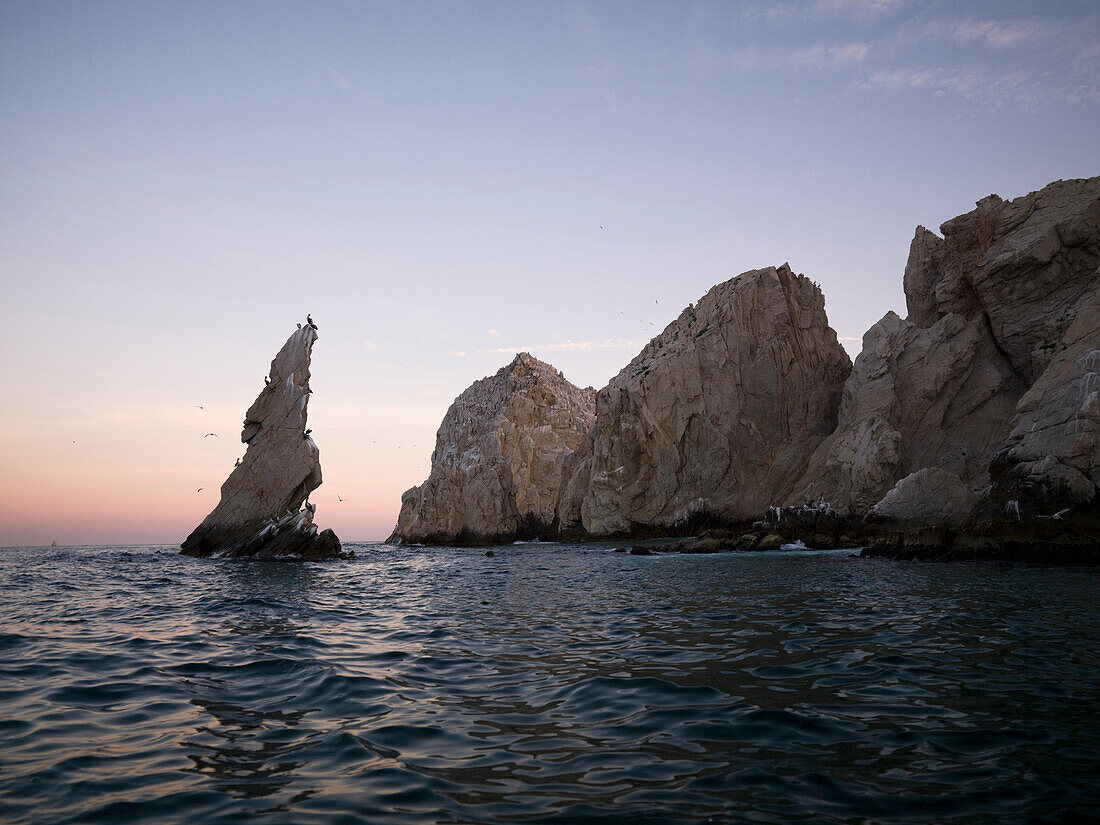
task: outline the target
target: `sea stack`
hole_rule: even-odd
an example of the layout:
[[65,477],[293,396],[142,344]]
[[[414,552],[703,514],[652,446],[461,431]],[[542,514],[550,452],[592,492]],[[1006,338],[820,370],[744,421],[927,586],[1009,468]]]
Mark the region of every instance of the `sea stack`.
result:
[[490,544],[526,539],[556,538],[559,489],[566,462],[581,443],[594,421],[595,389],[574,387],[556,368],[523,352],[494,375],[475,382],[452,403],[438,431],[429,479],[404,493],[399,518],[389,542],[459,545]]
[[241,439],[248,446],[244,457],[222,485],[219,503],[182,544],[182,554],[192,556],[322,559],[341,558],[341,543],[330,528],[319,533],[313,522],[315,506],[308,504],[308,495],[322,483],[319,450],[306,430],[312,345],[317,337],[316,326],[309,322],[292,333],[273,360],[264,388],[246,413]]
[[746,272],[714,287],[693,306],[688,307],[597,395],[595,426],[569,466],[558,511],[563,537],[572,538],[644,535],[709,523],[726,523],[759,518],[771,504],[788,497],[801,479],[810,456],[835,426],[842,387],[852,365],[829,324],[820,287],[785,265]]

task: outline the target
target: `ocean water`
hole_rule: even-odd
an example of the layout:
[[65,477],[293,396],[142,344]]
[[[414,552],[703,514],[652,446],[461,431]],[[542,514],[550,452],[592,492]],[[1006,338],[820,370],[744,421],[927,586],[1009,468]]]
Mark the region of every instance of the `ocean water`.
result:
[[194,560],[165,547],[0,549],[0,821],[8,823],[672,823],[721,822],[830,823],[1095,822],[1100,801],[1100,570],[1080,568],[900,563],[849,558],[848,552],[633,557],[599,546],[537,544],[494,549],[399,548],[353,544],[358,560],[327,564]]

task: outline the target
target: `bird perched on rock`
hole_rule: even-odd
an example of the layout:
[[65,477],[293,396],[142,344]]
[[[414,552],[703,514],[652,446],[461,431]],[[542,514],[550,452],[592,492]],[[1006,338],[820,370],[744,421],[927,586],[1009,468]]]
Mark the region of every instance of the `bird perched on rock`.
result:
[[312,329],[317,330],[317,326],[312,320],[311,315],[307,314],[307,323]]

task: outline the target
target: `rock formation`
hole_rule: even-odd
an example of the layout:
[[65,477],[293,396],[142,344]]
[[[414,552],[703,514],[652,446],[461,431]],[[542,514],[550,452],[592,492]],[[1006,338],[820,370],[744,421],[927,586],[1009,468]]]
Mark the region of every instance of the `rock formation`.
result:
[[438,431],[429,479],[403,494],[401,510],[390,542],[413,543],[479,544],[554,537],[557,531],[556,508],[564,463],[581,442],[593,423],[595,390],[576,388],[555,368],[523,352],[494,375],[475,382],[453,402]]
[[864,346],[845,385],[837,429],[815,452],[804,481],[789,500],[822,497],[855,516],[867,513],[917,521],[939,518],[958,524],[960,509],[982,508],[987,517],[1026,498],[1033,510],[1086,503],[1096,495],[1098,411],[1092,389],[1100,360],[1096,295],[1100,279],[1100,178],[1058,182],[1008,203],[993,195],[978,202],[977,209],[941,225],[942,238],[918,226],[904,276],[908,319],[889,313],[864,336]]
[[597,395],[595,426],[568,467],[558,513],[564,535],[604,536],[642,533],[707,518],[734,521],[759,517],[768,506],[791,495],[815,449],[835,427],[842,386],[852,365],[828,323],[820,288],[785,265],[747,272],[713,288],[694,306],[689,306]]
[[219,503],[182,544],[182,553],[189,556],[256,557],[260,558],[297,557],[304,559],[324,559],[340,557],[341,543],[330,528],[320,533],[312,522],[314,507],[307,502],[309,494],[322,483],[318,449],[306,429],[311,351],[317,336],[316,327],[309,322],[292,334],[275,357],[265,387],[246,413],[241,440],[248,445],[245,456],[223,484]]
[[1100,483],[1100,287],[1094,287],[1074,309],[1074,319],[1056,346],[1050,361],[1039,378],[1017,404],[1012,430],[1002,443],[990,467],[995,501],[1018,512],[1043,515],[1095,501]]

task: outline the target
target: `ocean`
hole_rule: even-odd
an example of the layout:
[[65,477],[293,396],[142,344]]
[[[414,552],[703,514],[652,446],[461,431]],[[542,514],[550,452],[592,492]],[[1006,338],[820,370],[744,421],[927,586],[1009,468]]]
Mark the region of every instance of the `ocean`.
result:
[[1100,590],[1096,568],[901,563],[853,558],[850,551],[630,557],[605,545],[529,544],[483,549],[346,544],[359,558],[334,564],[184,559],[174,547],[13,548],[0,550],[0,821],[7,823],[1063,823],[1100,821]]

